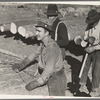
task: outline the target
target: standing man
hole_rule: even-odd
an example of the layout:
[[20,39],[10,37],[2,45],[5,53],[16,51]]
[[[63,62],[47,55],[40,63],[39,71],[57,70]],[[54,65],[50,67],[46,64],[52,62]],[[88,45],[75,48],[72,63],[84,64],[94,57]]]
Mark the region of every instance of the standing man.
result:
[[100,92],[99,88],[100,78],[100,21],[98,12],[94,9],[93,9],[89,11],[88,16],[86,19],[86,24],[87,22],[88,26],[85,32],[84,40],[90,44],[90,46],[86,47],[85,50],[88,54],[88,57],[83,71],[82,76],[80,80],[80,84],[81,86],[79,90],[82,92],[90,92],[87,89],[86,84],[87,80],[88,72],[90,68],[92,62],[92,86],[90,94],[91,96],[95,97],[100,95],[99,90]]
[[47,17],[52,21],[52,30],[53,30],[55,31],[51,32],[51,38],[55,40],[61,49],[62,51],[63,59],[65,59],[66,54],[65,53],[65,49],[69,42],[68,37],[68,35],[67,28],[63,22],[62,23],[58,16],[59,13],[60,15],[60,12],[58,12],[58,9],[56,4],[49,4],[47,10],[48,11],[44,13],[48,16]]
[[[48,86],[49,94],[51,96],[65,96],[66,82],[66,78],[64,72],[62,63],[63,59],[62,57],[61,50],[57,44],[53,39],[51,39],[50,33],[52,30],[48,20],[44,19],[46,20],[40,20],[36,26],[36,37],[38,41],[41,41],[41,44],[36,51],[37,52],[32,53],[29,57],[25,58],[21,63],[13,65],[12,67],[15,71],[18,70],[16,71],[21,71],[25,68],[33,61],[38,57],[39,57],[38,66],[38,71],[40,75],[40,76],[35,79],[34,79],[25,86],[26,90],[30,91],[45,84],[49,85]],[[33,35],[34,37],[34,34]],[[32,35],[31,36],[32,38]]]

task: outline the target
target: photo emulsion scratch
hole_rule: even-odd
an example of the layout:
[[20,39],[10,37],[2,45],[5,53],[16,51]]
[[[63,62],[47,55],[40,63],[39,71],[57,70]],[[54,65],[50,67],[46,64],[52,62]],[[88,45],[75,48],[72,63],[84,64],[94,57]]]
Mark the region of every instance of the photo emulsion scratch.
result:
[[100,96],[100,55],[100,1],[96,4],[87,2],[77,3],[70,3],[64,2],[66,3],[44,2],[14,2],[0,2],[0,95],[4,95],[9,97],[9,94],[13,98],[17,98],[21,96],[24,98],[57,98],[86,97],[90,98],[95,97],[99,98]]

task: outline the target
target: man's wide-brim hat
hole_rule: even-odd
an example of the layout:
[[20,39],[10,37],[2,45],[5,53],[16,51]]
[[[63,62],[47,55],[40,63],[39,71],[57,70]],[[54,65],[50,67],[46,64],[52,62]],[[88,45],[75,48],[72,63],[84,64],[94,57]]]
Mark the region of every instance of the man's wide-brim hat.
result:
[[37,22],[36,26],[34,27],[41,27],[49,31],[54,31],[52,30],[51,21],[50,23],[49,19],[39,19]]
[[88,12],[88,17],[86,19],[86,23],[91,24],[96,22],[99,21],[100,17],[99,19],[100,15],[95,9],[93,9]]
[[46,14],[48,16],[56,16],[61,13],[59,11],[58,13],[58,8],[56,4],[49,4],[47,10],[48,11],[43,13]]

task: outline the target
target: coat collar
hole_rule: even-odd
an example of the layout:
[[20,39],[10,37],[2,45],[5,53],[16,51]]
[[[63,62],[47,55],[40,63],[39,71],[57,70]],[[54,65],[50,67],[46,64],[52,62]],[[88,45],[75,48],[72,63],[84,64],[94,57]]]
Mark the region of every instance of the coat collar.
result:
[[50,40],[51,36],[47,36],[49,37],[46,37],[43,43],[45,47],[47,46]]

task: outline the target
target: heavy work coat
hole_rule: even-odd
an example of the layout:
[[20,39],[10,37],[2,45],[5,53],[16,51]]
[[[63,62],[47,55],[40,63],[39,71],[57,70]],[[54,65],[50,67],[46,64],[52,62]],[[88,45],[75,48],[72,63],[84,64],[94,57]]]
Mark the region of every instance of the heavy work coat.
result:
[[[63,58],[65,58],[65,49],[69,42],[68,37],[68,35],[67,28],[63,22],[59,24],[57,32],[58,36],[57,39],[57,43],[61,49],[62,51]],[[52,25],[52,29],[55,31],[51,32],[51,38],[54,39],[55,39],[55,33],[57,26],[57,25],[60,21],[61,20],[57,17],[53,23]]]

